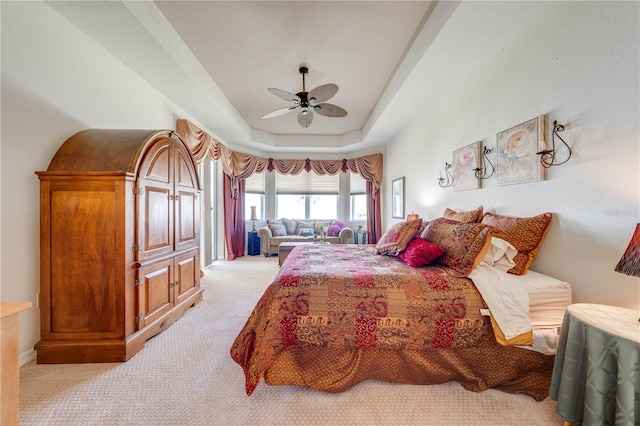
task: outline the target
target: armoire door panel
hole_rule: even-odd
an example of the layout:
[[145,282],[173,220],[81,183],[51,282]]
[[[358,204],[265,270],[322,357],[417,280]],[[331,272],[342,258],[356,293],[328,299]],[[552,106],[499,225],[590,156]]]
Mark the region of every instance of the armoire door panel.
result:
[[154,256],[166,252],[173,250],[173,231],[172,233],[174,203],[169,189],[158,187],[146,186],[144,195],[146,204],[145,215],[146,220],[144,223],[144,244],[142,248],[143,252],[152,252]]
[[188,249],[198,244],[198,230],[195,225],[199,225],[200,201],[197,192],[186,190],[179,190],[177,195],[176,214],[176,250]]
[[199,253],[197,249],[175,256],[175,271],[177,280],[176,293],[176,304],[189,297],[196,291],[199,286],[200,273],[199,262]]
[[152,263],[144,266],[140,269],[138,281],[139,306],[138,323],[140,328],[152,322],[172,308],[174,304],[173,290],[174,276],[173,267],[174,263],[173,258]]
[[171,182],[173,172],[172,167],[171,140],[164,140],[160,141],[154,146],[145,159],[145,167],[143,176],[147,180],[156,182],[169,183]]
[[106,333],[115,331],[117,326],[117,317],[112,314],[116,312],[117,278],[113,265],[117,264],[118,257],[116,239],[118,220],[116,196],[115,191],[77,191],[55,190],[50,193],[50,229],[51,241],[56,242],[50,246],[50,305],[55,307],[51,312],[51,333]]
[[180,187],[186,188],[190,188],[194,190],[198,190],[194,177],[196,172],[191,166],[191,162],[189,162],[185,156],[189,155],[177,148],[176,161],[176,185]]

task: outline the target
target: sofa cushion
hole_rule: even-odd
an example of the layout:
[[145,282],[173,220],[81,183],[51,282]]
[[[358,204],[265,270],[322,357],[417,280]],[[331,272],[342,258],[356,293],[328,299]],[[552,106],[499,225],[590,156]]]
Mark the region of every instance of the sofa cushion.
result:
[[292,219],[281,218],[280,220],[281,220],[285,227],[287,235],[295,235],[297,232],[297,225],[298,225],[296,221]]
[[314,225],[315,225],[313,220],[295,220],[297,224],[296,233],[302,228],[310,228],[314,229]]
[[323,229],[325,229],[329,227],[333,221],[334,220],[315,220],[314,223],[314,230],[315,234],[320,235],[322,235]]
[[267,224],[270,229],[272,233],[272,236],[276,237],[281,236],[286,236],[287,234],[286,228],[282,221],[277,220],[275,221],[267,220]]
[[297,234],[299,236],[313,236],[314,234],[314,229],[312,228],[299,228]]

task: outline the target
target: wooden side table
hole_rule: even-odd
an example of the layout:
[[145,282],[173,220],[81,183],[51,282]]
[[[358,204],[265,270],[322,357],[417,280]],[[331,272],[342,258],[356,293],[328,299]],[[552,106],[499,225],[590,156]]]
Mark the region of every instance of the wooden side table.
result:
[[640,324],[638,320],[640,312],[620,307],[592,304],[574,304],[569,306],[564,318],[556,355],[550,390],[550,397],[557,402],[556,413],[568,422],[587,425],[624,424],[638,424],[640,420],[640,347]]
[[18,314],[22,311],[30,308],[32,303],[26,302],[15,302],[13,303],[0,303],[0,336],[1,358],[0,370],[1,374],[0,381],[0,398],[1,402],[0,411],[0,425],[18,425],[19,421],[19,319]]

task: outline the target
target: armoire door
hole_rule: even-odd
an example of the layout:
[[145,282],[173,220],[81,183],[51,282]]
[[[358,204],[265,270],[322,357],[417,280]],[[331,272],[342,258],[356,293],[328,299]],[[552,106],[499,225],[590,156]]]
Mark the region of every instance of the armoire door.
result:
[[196,179],[196,175],[197,171],[193,168],[193,163],[189,159],[189,155],[181,146],[177,146],[175,158],[175,235],[175,250],[177,251],[199,246],[199,241],[198,234],[200,230],[198,229],[200,222],[200,202],[198,185]]
[[136,251],[138,260],[147,259],[174,251],[174,207],[175,203],[174,186],[174,142],[170,139],[160,139],[150,147],[142,161],[135,190],[137,194],[138,208],[138,230]]

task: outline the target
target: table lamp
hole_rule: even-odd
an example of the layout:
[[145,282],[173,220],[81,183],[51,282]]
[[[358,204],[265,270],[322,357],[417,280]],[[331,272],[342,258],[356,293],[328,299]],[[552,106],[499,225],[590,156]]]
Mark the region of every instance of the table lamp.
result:
[[250,219],[252,222],[252,231],[255,231],[255,222],[257,219],[256,206],[251,206],[251,215]]
[[634,233],[625,252],[615,268],[615,271],[631,276],[640,277],[640,223],[638,223]]
[[407,221],[411,221],[420,219],[419,215],[412,212],[412,213],[407,215]]

